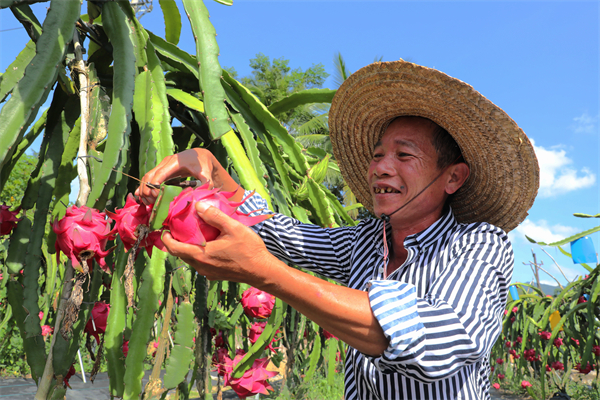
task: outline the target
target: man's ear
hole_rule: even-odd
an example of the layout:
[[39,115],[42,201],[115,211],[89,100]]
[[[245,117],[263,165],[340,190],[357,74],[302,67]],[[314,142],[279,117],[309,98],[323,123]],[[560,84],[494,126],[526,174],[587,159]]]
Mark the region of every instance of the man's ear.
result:
[[463,162],[450,166],[449,171],[449,179],[446,184],[446,194],[450,195],[456,192],[465,182],[470,174],[470,170],[467,164]]

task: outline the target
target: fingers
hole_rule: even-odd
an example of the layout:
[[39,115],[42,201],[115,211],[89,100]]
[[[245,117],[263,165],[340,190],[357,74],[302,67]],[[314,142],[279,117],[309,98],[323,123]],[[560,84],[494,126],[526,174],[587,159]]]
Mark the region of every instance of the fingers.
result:
[[236,229],[239,229],[239,225],[243,225],[238,222],[224,213],[216,207],[208,205],[208,204],[201,201],[198,201],[195,206],[198,214],[206,223],[220,230],[222,235],[232,232]]
[[177,257],[184,259],[189,259],[189,255],[194,252],[198,250],[198,246],[196,246],[185,243],[180,242],[174,239],[168,231],[163,233],[161,239],[169,253]]

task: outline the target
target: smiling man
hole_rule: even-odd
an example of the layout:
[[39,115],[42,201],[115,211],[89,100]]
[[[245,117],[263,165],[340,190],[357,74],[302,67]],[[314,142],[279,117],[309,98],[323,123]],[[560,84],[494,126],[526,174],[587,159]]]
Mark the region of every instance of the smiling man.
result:
[[[354,73],[338,90],[330,111],[331,140],[342,174],[361,203],[379,218],[364,220],[355,227],[324,229],[279,214],[251,229],[239,224],[212,207],[197,204],[197,211],[205,221],[221,230],[221,236],[203,248],[177,242],[167,233],[163,240],[169,251],[187,262],[207,278],[244,282],[277,296],[348,344],[345,372],[345,399],[489,399],[490,351],[501,331],[501,323],[513,267],[513,253],[506,233],[522,222],[533,202],[539,183],[539,169],[531,144],[520,128],[500,109],[468,85],[441,72],[402,61],[372,64]],[[168,158],[144,177],[143,182],[157,183],[184,173],[233,192],[238,186],[207,150],[193,149]],[[254,195],[240,209],[245,212],[266,208],[265,201]],[[343,283],[337,286],[288,266],[285,261]],[[152,202],[156,193],[143,184],[137,192],[145,202]]]

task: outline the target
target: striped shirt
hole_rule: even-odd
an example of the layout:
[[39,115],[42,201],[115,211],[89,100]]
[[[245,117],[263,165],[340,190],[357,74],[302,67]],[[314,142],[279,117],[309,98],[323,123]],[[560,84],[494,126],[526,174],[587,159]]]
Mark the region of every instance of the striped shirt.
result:
[[[389,342],[389,346],[382,355],[374,358],[348,346],[345,367],[345,399],[424,399],[489,399],[490,351],[501,331],[501,324],[514,262],[512,248],[507,235],[503,230],[487,223],[458,224],[449,208],[441,218],[424,231],[407,237],[403,243],[408,253],[406,262],[384,279],[383,250],[383,221],[374,219],[365,220],[354,227],[326,228],[305,224],[280,214],[252,228],[261,236],[269,251],[280,259],[325,276],[351,288],[368,291],[371,307]],[[266,210],[266,201],[255,194],[239,210],[247,213],[259,209]],[[391,238],[391,226],[386,227],[387,238]]]

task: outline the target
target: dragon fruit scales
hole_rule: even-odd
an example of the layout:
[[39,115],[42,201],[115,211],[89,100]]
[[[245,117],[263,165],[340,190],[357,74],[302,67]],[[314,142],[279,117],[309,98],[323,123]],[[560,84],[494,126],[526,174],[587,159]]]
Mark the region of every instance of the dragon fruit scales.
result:
[[80,207],[74,206],[67,208],[65,216],[62,219],[53,221],[53,230],[57,236],[55,245],[58,260],[62,251],[71,261],[74,267],[79,267],[82,261],[86,261],[91,267],[91,260],[93,257],[105,271],[109,271],[104,258],[109,252],[105,248],[107,241],[112,238],[109,234],[111,230],[110,225],[110,219],[106,219],[106,214],[95,209],[89,208],[85,206]]
[[237,210],[237,208],[245,202],[246,198],[240,202],[234,202],[228,201],[236,192],[221,192],[219,188],[213,189],[208,189],[208,183],[198,188],[188,188],[184,190],[170,203],[168,215],[163,224],[166,228],[170,230],[172,236],[180,242],[203,246],[209,241],[216,239],[220,233],[218,229],[206,223],[197,213],[195,207],[196,202],[201,201],[215,207],[232,218],[247,226],[252,226],[273,216],[269,215],[250,216]]
[[[137,201],[132,194],[128,194],[124,208],[115,210],[115,212],[106,211],[107,215],[116,222],[113,230],[108,234],[113,234],[118,233],[126,249],[129,250],[134,246],[138,238],[138,226],[143,225],[148,226],[151,212],[153,206],[147,206]],[[164,251],[164,246],[160,238],[160,231],[156,231],[149,233],[146,237],[141,240],[139,246],[145,248],[150,256],[152,255],[152,247],[155,246]]]

